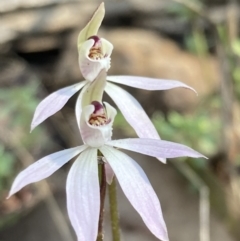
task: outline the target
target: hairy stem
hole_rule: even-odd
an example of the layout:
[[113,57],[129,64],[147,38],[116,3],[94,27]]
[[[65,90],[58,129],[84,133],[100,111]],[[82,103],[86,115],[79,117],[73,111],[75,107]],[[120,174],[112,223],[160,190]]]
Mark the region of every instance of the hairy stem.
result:
[[116,183],[115,176],[112,181],[111,185],[107,186],[109,187],[109,198],[110,210],[111,220],[112,236],[112,240],[115,241],[120,241],[120,237],[119,222],[118,208],[117,201],[117,194]]
[[105,167],[104,163],[100,163],[102,164],[99,164],[99,173],[100,191],[100,212],[99,217],[98,232],[97,241],[103,241],[104,237],[103,230],[103,226],[104,208],[104,203],[106,191],[106,182]]

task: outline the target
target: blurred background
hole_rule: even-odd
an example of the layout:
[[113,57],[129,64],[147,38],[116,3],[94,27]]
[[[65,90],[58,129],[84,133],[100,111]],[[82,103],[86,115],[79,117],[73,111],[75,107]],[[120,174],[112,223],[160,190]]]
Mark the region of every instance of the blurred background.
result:
[[[183,89],[153,92],[124,87],[137,98],[151,118],[163,139],[188,145],[209,157],[209,160],[184,158],[169,161],[166,166],[146,156],[129,153],[143,167],[159,197],[168,229],[171,241],[233,241],[240,240],[240,141],[240,108],[240,41],[239,34],[240,2],[231,0],[105,0],[106,14],[99,35],[109,40],[114,46],[111,68],[108,74],[125,75],[136,75],[179,80],[197,89],[198,97],[190,91]],[[65,180],[72,161],[46,180],[26,187],[8,200],[5,199],[15,176],[25,167],[42,157],[53,152],[82,144],[75,121],[74,112],[75,95],[60,112],[48,119],[30,134],[30,124],[36,105],[47,95],[58,89],[78,82],[83,79],[78,67],[77,36],[101,1],[85,0],[0,0],[0,241],[67,241],[77,240],[67,218],[65,194]],[[123,195],[119,187],[119,199],[122,236],[122,240],[157,240],[146,228],[140,218]],[[115,122],[114,138],[136,136],[119,112]],[[105,241],[111,241],[108,204],[106,199],[105,222]],[[113,104],[107,95],[103,98]]]

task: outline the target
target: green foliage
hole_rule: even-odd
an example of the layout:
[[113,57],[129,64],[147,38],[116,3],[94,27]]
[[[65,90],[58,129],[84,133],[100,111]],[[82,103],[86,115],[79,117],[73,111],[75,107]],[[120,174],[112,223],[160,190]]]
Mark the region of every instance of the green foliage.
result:
[[238,99],[240,99],[240,63],[239,59],[240,55],[240,40],[239,38],[232,42],[231,47],[232,51],[234,55],[234,56],[231,62],[232,73],[232,77],[234,82],[234,90]]
[[199,56],[204,56],[208,55],[208,45],[206,37],[203,32],[198,29],[194,29],[196,30],[192,31],[192,34],[185,37],[185,44],[188,50],[195,54]]
[[226,47],[230,47],[228,46],[229,42],[228,29],[228,27],[227,29],[226,24],[218,24],[217,27],[218,36],[220,40],[222,45]]
[[[5,133],[1,133],[3,140],[5,146],[0,145],[0,191],[5,188],[9,187],[9,180],[11,180],[16,173],[16,165],[18,161],[19,161],[15,155],[15,148],[16,142],[19,147],[23,147],[30,150],[35,149],[38,145],[39,141],[47,143],[47,141],[41,129],[42,128],[37,128],[34,132],[30,134],[30,125],[33,114],[38,102],[39,102],[36,97],[37,89],[37,80],[32,80],[30,84],[22,86],[14,86],[10,88],[0,88],[0,107],[1,105],[0,119],[2,126],[4,126]],[[10,139],[14,136],[14,140]]]
[[[168,7],[167,12],[169,14],[171,14],[178,17],[178,19],[182,20],[189,21],[193,20],[196,16],[196,14],[188,8],[182,4],[175,4],[174,2],[174,4]],[[187,0],[186,3],[191,5],[194,6],[202,7],[201,1],[197,0]]]
[[187,21],[193,17],[194,15],[195,14],[185,7],[179,4],[175,4],[171,6],[167,9],[167,13],[178,17],[179,21]]
[[232,42],[232,49],[235,55],[236,54],[239,58],[240,56],[240,39],[236,39],[236,40]]
[[13,174],[14,162],[14,156],[9,152],[5,150],[4,146],[0,145],[0,189],[1,191],[4,187],[4,186],[8,184],[8,177],[12,175]]
[[[167,140],[181,143],[189,146],[206,155],[206,156],[210,156],[216,153],[219,145],[220,136],[220,121],[218,117],[218,113],[214,114],[215,104],[213,100],[208,109],[202,109],[197,111],[193,114],[183,115],[173,111],[169,113],[166,120],[161,113],[156,113],[153,118],[153,122],[160,134],[162,138]],[[204,167],[205,161],[197,159],[193,160],[196,166],[200,168]]]
[[114,127],[113,127],[114,129],[117,128],[121,130],[122,132],[123,130],[123,134],[126,135],[132,136],[136,136],[135,132],[127,122],[124,117],[121,113],[122,112],[118,111],[116,116],[114,120]]
[[33,112],[32,112],[35,108],[37,104],[37,100],[34,96],[36,93],[36,85],[34,82],[27,86],[15,86],[11,88],[7,89],[4,88],[0,89],[0,101],[4,103],[4,108],[2,109],[0,114],[1,118],[7,118],[12,115],[14,115],[14,119],[11,120],[9,127],[16,127],[16,125],[21,125],[25,127],[25,126],[30,124],[25,121],[29,119],[28,117],[33,115]]
[[162,114],[156,113],[153,118],[153,121],[158,131],[160,132],[164,139],[173,140],[177,142],[183,143],[190,146],[207,155],[211,155],[215,153],[217,149],[218,143],[219,138],[217,137],[220,126],[219,121],[211,119],[209,121],[209,116],[204,113],[200,113],[196,115],[182,115],[176,112],[171,112],[168,116],[168,121],[166,121]]
[[[220,101],[216,98],[212,98],[209,100],[207,100],[205,104],[203,102],[201,109],[196,110],[194,113],[185,115],[172,111],[165,117],[161,112],[156,112],[153,116],[152,120],[162,139],[180,143],[187,145],[200,152],[207,156],[214,155],[217,151],[220,143],[220,122],[219,113]],[[115,125],[120,128],[128,135],[132,136],[133,132],[130,126],[126,122],[121,114],[118,114],[116,118]],[[206,162],[201,159],[196,159],[192,161],[194,161],[196,166],[200,168],[204,167]]]

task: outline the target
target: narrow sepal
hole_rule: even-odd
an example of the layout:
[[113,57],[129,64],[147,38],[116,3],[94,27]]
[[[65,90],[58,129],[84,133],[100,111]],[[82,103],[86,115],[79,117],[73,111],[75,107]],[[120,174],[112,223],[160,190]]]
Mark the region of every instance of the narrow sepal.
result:
[[133,87],[148,90],[167,90],[175,88],[181,87],[189,89],[193,91],[197,94],[197,92],[191,87],[179,81],[175,80],[161,79],[144,77],[140,76],[108,76],[108,78],[107,79],[112,82],[122,84]]
[[153,234],[159,239],[163,241],[168,241],[167,229],[163,218],[161,209],[159,201],[146,175],[140,166],[131,158],[125,154],[111,147],[103,146],[100,150],[112,168],[115,174],[124,193],[132,205],[140,215],[146,225]]
[[[107,83],[107,85],[105,89],[107,93],[113,100],[116,104],[122,113],[124,117],[127,121],[132,127],[140,138],[145,138],[160,139],[160,138],[157,131],[151,121],[142,107],[136,99],[126,91],[123,89],[113,84]],[[166,161],[165,159],[160,156],[159,155],[158,159],[165,163]]]
[[85,85],[86,81],[81,82],[81,83],[66,87],[54,92],[40,102],[35,111],[31,125],[31,131],[37,126],[49,117],[54,114],[62,108],[71,97]]
[[94,81],[89,84],[88,85],[87,87],[83,89],[82,94],[82,108],[86,106],[91,104],[92,101],[97,101],[101,103],[102,102],[103,94],[106,84],[106,77],[107,75],[105,69],[102,69],[99,73]]
[[33,183],[41,180],[48,177],[53,173],[59,169],[61,167],[67,162],[87,148],[87,146],[83,145],[85,146],[81,146],[65,150],[60,151],[49,155],[37,161],[18,174],[18,175],[14,181],[10,191],[9,194],[8,198],[17,192],[25,186],[31,183]]
[[84,28],[79,34],[78,39],[78,49],[80,48],[82,43],[88,39],[90,37],[97,34],[99,27],[100,27],[105,14],[105,9],[103,1],[96,10],[90,20]]
[[106,144],[112,146],[136,152],[155,157],[160,156],[166,158],[173,158],[187,156],[197,158],[201,157],[206,158],[205,156],[187,146],[177,143],[167,141],[150,139],[128,138],[130,139],[125,139],[108,141]]

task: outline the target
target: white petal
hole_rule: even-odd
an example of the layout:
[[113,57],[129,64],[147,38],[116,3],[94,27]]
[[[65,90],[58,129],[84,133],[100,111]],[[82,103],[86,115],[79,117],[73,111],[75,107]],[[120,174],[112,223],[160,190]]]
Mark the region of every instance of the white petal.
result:
[[90,115],[92,114],[94,110],[94,106],[92,105],[87,106],[83,108],[81,116],[80,125],[80,132],[84,143],[92,147],[99,147],[105,144],[105,142],[110,140],[112,135],[112,127],[114,119],[116,114],[116,110],[111,106],[107,103],[103,103],[105,104],[108,117],[110,120],[110,122],[102,126],[93,126],[88,123]]
[[144,154],[155,157],[157,156],[161,156],[165,158],[173,158],[187,156],[197,158],[202,157],[206,158],[201,154],[194,150],[184,145],[172,142],[160,140],[148,139],[130,138],[132,139],[125,139],[119,140],[109,141],[105,144],[112,146]]
[[159,139],[159,136],[156,130],[151,121],[137,100],[125,90],[115,85],[108,83],[107,84],[106,89],[105,89],[108,95],[112,98],[123,114],[123,115],[139,136],[144,138],[150,137],[154,139]]
[[97,236],[99,215],[100,209],[100,195],[98,175],[97,149],[87,149],[79,156],[72,166],[68,175],[66,191],[67,191],[67,207],[70,220],[73,227],[77,235],[79,241],[95,241]]
[[87,148],[88,147],[84,145],[84,146],[75,147],[75,148],[68,149],[54,153],[43,158],[34,163],[18,174],[18,175],[14,181],[12,186],[8,197],[9,197],[17,192],[25,186],[31,183],[33,183],[41,180],[48,177],[53,173],[56,171],[71,159]]
[[81,82],[81,83],[66,87],[54,92],[40,102],[35,111],[33,119],[31,125],[31,131],[38,125],[43,122],[43,121],[49,117],[54,114],[62,108],[70,98],[86,84],[86,81]]
[[100,150],[112,168],[116,176],[123,191],[130,202],[142,218],[144,222],[151,232],[158,238],[164,241],[168,241],[167,229],[163,218],[161,209],[159,201],[147,177],[141,167],[131,158],[125,154],[111,147],[103,146]]
[[[149,118],[137,100],[125,90],[113,84],[107,83],[106,90],[107,94],[111,97],[118,107],[127,121],[132,127],[136,132],[139,137],[142,138],[160,139],[160,138],[157,131]],[[159,155],[158,159],[164,163],[167,161]]]
[[102,2],[94,13],[92,17],[88,23],[83,30],[79,33],[78,40],[78,49],[80,48],[82,43],[85,41],[90,37],[94,35],[97,35],[98,30],[101,25],[103,19],[105,14],[105,10],[104,3]]
[[110,67],[110,63],[111,59],[110,57],[113,47],[111,43],[104,39],[101,39],[103,45],[103,49],[101,49],[105,51],[102,54],[106,57],[100,58],[95,60],[90,58],[89,55],[91,47],[95,44],[93,39],[89,39],[82,44],[80,49],[79,50],[79,65],[81,72],[83,76],[86,80],[93,81],[97,76],[102,69],[105,69],[107,72]]
[[148,90],[166,90],[175,88],[180,87],[186,88],[191,90],[197,93],[193,88],[179,81],[173,80],[161,79],[151,78],[136,76],[108,76],[108,80],[113,82],[118,83],[137,88]]

